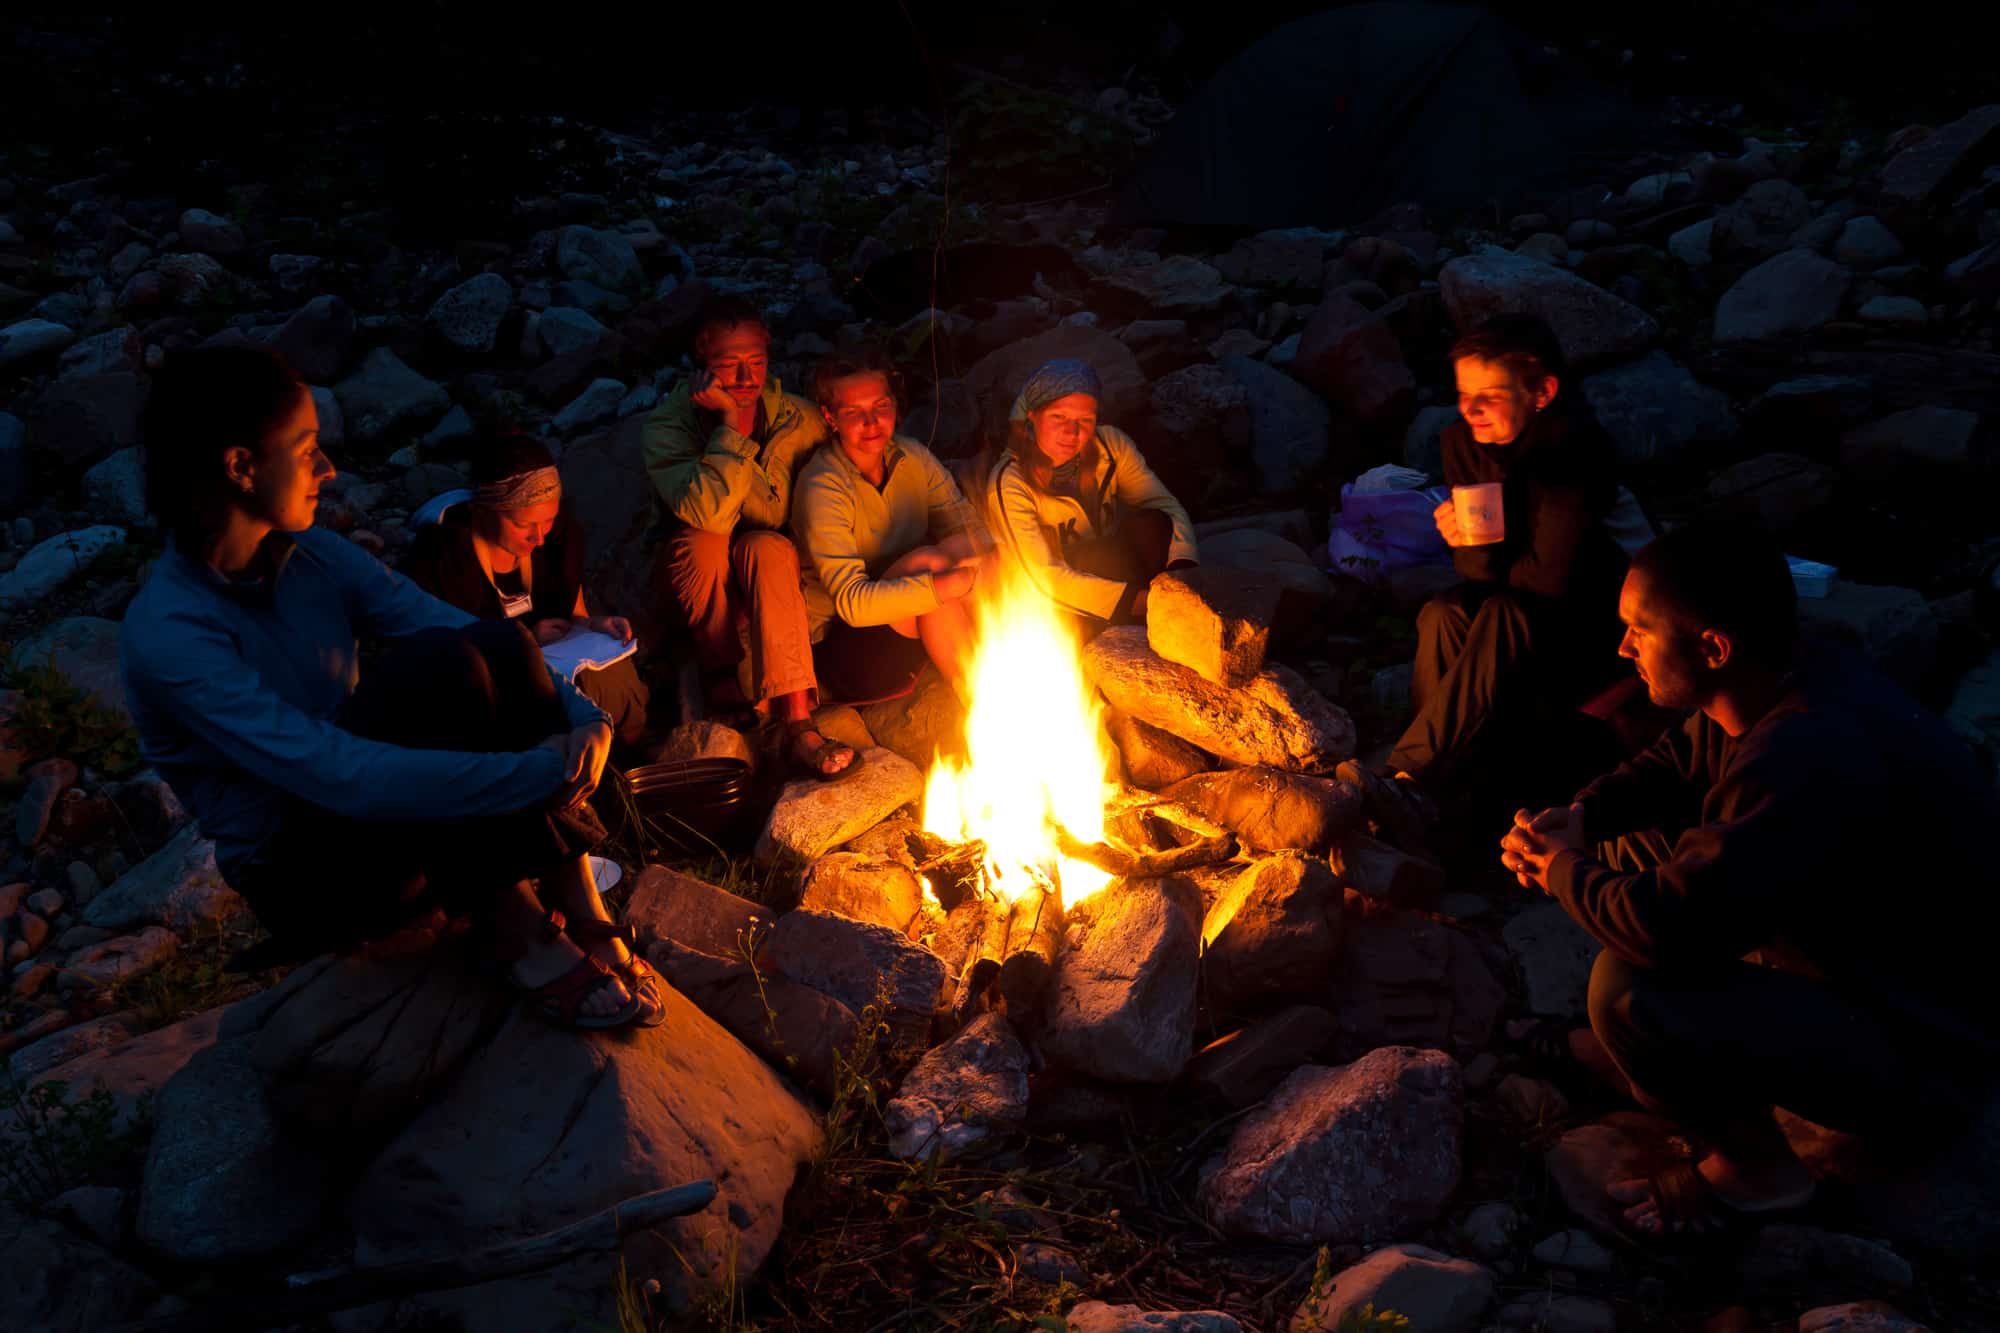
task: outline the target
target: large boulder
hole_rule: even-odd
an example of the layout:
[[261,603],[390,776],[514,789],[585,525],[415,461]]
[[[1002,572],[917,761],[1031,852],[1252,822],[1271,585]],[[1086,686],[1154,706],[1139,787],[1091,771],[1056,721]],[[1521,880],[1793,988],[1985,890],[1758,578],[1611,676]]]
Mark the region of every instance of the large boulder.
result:
[[461,352],[483,354],[493,350],[500,329],[513,303],[513,288],[506,278],[496,273],[481,273],[448,290],[433,303],[426,316],[426,322],[444,342]]
[[1789,249],[1749,270],[1722,296],[1716,307],[1713,336],[1718,344],[1759,340],[1812,332],[1838,315],[1851,279],[1846,269],[1808,249]]
[[250,1056],[251,1038],[226,1040],[200,1053],[160,1090],[141,1188],[136,1230],[145,1245],[169,1259],[186,1263],[230,1263],[276,1254],[303,1240],[317,1227],[332,1171],[332,1158],[311,1141],[288,1135],[281,1129]]
[[1346,295],[1334,294],[1321,301],[1303,330],[1290,372],[1344,409],[1359,422],[1400,421],[1408,415],[1416,384],[1395,332],[1383,318]]
[[628,897],[621,916],[632,927],[642,946],[665,939],[694,950],[722,957],[742,957],[755,946],[752,937],[760,921],[768,924],[775,916],[768,908],[695,877],[657,864],[643,867]]
[[0,515],[12,514],[28,500],[31,475],[26,425],[12,413],[0,412]]
[[829,994],[857,1014],[879,1005],[880,1019],[894,1043],[928,1047],[931,1024],[945,1001],[948,975],[945,963],[929,950],[910,941],[903,932],[821,911],[800,908],[781,916],[759,951],[758,963],[782,976]]
[[1211,444],[1229,452],[1249,447],[1252,429],[1247,391],[1215,364],[1197,363],[1177,369],[1153,381],[1150,392],[1153,421],[1159,432],[1186,452],[1202,444]]
[[656,516],[649,486],[633,485],[633,479],[644,474],[642,438],[645,418],[634,416],[601,433],[571,441],[564,448],[560,465],[566,502],[591,538],[585,585],[590,605],[601,613],[615,612],[629,617],[641,644],[659,642],[666,634],[679,632],[678,614],[665,614],[669,601],[660,597],[654,582],[654,553],[648,537]]
[[926,1053],[910,1071],[883,1111],[891,1149],[902,1160],[936,1157],[945,1162],[1025,1121],[1028,1107],[1028,1054],[1005,1014],[993,1010],[976,1017],[958,1036]]
[[1240,871],[1216,898],[1202,922],[1204,1000],[1221,1013],[1239,1013],[1272,998],[1302,999],[1324,994],[1326,977],[1338,960],[1343,923],[1341,887],[1324,861],[1293,852],[1258,861]]
[[1107,731],[1120,754],[1128,781],[1144,790],[1159,791],[1196,774],[1208,771],[1214,767],[1214,760],[1199,748],[1154,726],[1113,710],[1106,720]]
[[900,860],[871,858],[851,851],[835,851],[818,858],[808,867],[801,887],[800,906],[882,926],[907,933],[922,906],[923,888],[912,868]]
[[697,1299],[753,1277],[778,1237],[787,1190],[823,1142],[815,1117],[763,1062],[672,988],[665,989],[666,1023],[605,1038],[566,1030],[517,1010],[463,1067],[447,1091],[430,1103],[368,1166],[349,1202],[358,1263],[439,1257],[560,1227],[653,1190],[710,1179],[719,1191],[704,1210],[627,1237],[615,1252],[581,1256],[539,1273],[421,1297],[417,1303],[467,1327],[554,1329],[582,1320],[614,1325],[619,1272],[635,1285],[658,1280],[668,1311],[684,1311]]
[[2000,105],[1991,105],[1972,110],[1960,119],[1938,129],[1905,148],[1887,161],[1878,174],[1877,186],[1880,197],[1888,205],[1916,211],[1953,197],[1956,186],[1989,161],[2000,146]]
[[1260,493],[1293,497],[1304,479],[1324,463],[1331,446],[1332,416],[1328,406],[1312,390],[1282,372],[1250,357],[1230,356],[1220,362],[1223,371],[1245,391],[1250,418],[1251,461]]
[[1439,1216],[1458,1184],[1464,1107],[1462,1078],[1457,1063],[1440,1051],[1384,1046],[1343,1067],[1302,1066],[1261,1105],[1238,1123],[1225,1148],[1202,1168],[1198,1193],[1213,1223],[1231,1235],[1293,1244],[1364,1243],[1423,1227]]
[[313,298],[290,317],[275,337],[272,346],[303,379],[315,385],[332,385],[340,378],[348,364],[355,345],[358,323],[353,309],[340,297],[328,294]]
[[949,681],[932,666],[926,665],[909,695],[872,704],[858,711],[859,716],[873,742],[926,772],[938,753],[953,754],[961,749],[967,710]]
[[1981,419],[1976,412],[1923,404],[1847,430],[1840,440],[1841,460],[1848,471],[1865,481],[1885,481],[1905,472],[1917,475],[1942,469],[1962,469],[1971,462],[1973,440]]
[[1130,625],[1106,630],[1084,652],[1085,671],[1113,707],[1236,763],[1311,772],[1327,771],[1353,754],[1356,735],[1350,718],[1283,665],[1269,665],[1241,689],[1231,689],[1209,683],[1194,672],[1160,658],[1147,644],[1145,628]]
[[1638,466],[1674,463],[1690,445],[1724,443],[1734,438],[1739,429],[1726,394],[1705,385],[1661,351],[1656,350],[1640,360],[1590,376],[1582,382],[1582,394],[1611,437],[1623,462]]
[[93,513],[117,523],[133,525],[144,524],[148,515],[145,493],[144,452],[138,445],[119,450],[89,468],[83,476],[84,491]]
[[1716,215],[1710,238],[1710,250],[1713,258],[1738,261],[1766,259],[1791,245],[1793,236],[1813,218],[1812,205],[1802,190],[1788,180],[1773,178],[1751,184],[1741,196]]
[[1306,1299],[1294,1316],[1290,1333],[1338,1333],[1370,1305],[1376,1312],[1393,1311],[1409,1319],[1410,1327],[1428,1333],[1473,1333],[1496,1292],[1495,1274],[1481,1265],[1412,1243],[1386,1246],[1336,1274],[1323,1294]]
[[1043,362],[1068,357],[1085,361],[1097,372],[1104,391],[1099,407],[1100,420],[1116,426],[1129,421],[1146,405],[1148,385],[1134,353],[1124,342],[1094,327],[1066,325],[1012,343],[983,356],[965,376],[965,384],[977,409],[980,426],[987,440],[997,446],[1006,439],[1008,417],[1013,401],[1028,378]]
[[1781,539],[1832,503],[1840,476],[1836,469],[1796,453],[1767,453],[1748,458],[1723,470],[1710,482],[1709,495],[1725,510],[1754,520]]
[[1439,276],[1440,290],[1454,326],[1465,333],[1487,318],[1498,313],[1531,313],[1547,322],[1556,335],[1567,360],[1577,369],[1635,358],[1658,342],[1659,326],[1650,315],[1614,295],[1562,269],[1488,245],[1475,254],[1446,262]]
[[147,393],[146,381],[130,370],[65,378],[46,390],[37,401],[31,439],[36,451],[57,457],[67,468],[82,468],[123,449],[140,445],[139,421]]
[[85,924],[119,932],[150,924],[164,925],[182,932],[215,927],[248,911],[243,899],[223,881],[215,862],[214,845],[191,824],[180,830],[166,845],[119,878],[90,901],[82,913]]
[[1294,773],[1262,765],[1197,774],[1170,787],[1165,794],[1237,834],[1247,846],[1260,851],[1298,850],[1322,853],[1362,819],[1362,798],[1359,789],[1330,778]]
[[1115,1082],[1166,1083],[1180,1076],[1192,1053],[1201,909],[1199,890],[1188,879],[1170,878],[1117,881],[1069,910],[1070,946],[1061,956],[1040,1046],[1050,1060],[1078,1073]]
[[[1333,595],[1333,587],[1326,574],[1312,564],[1310,556],[1297,541],[1273,531],[1244,527],[1216,533],[1200,532],[1199,547],[1202,564],[1276,577],[1281,587],[1281,596],[1274,623],[1274,636],[1280,640],[1314,627],[1321,610]],[[1310,540],[1302,533],[1300,540]]]
[[[28,1079],[30,1086],[56,1082],[64,1086],[63,1101],[71,1105],[100,1090],[111,1100],[111,1131],[120,1133],[139,1123],[160,1089],[193,1058],[216,1043],[229,1009],[209,1009],[179,1022],[79,1056]],[[22,1131],[18,1120],[10,1113],[0,1115],[0,1142]]]
[[65,324],[35,317],[0,327],[0,370],[30,362],[37,358],[51,358],[71,345],[76,339],[76,332]]
[[1600,944],[1557,903],[1541,902],[1525,909],[1509,920],[1501,933],[1520,970],[1530,1012],[1560,1018],[1580,1018],[1584,1015],[1588,981]]
[[1877,668],[1905,687],[1919,692],[1937,661],[1940,628],[1928,601],[1917,591],[1906,588],[1858,584],[1837,578],[1827,596],[1799,600],[1800,627],[1810,633],[1840,638],[1858,646]]
[[829,1099],[839,1094],[843,1061],[854,1051],[860,1028],[855,1012],[832,996],[786,977],[762,971],[744,955],[720,957],[663,938],[646,950],[648,959],[673,987],[772,1066]]
[[788,856],[805,863],[814,860],[878,823],[901,806],[921,799],[924,775],[907,760],[880,746],[860,753],[851,769],[833,780],[803,778],[784,784],[756,843],[755,856],[760,863],[771,864]]
[[243,254],[247,244],[243,229],[233,220],[203,209],[191,208],[181,212],[176,229],[182,244],[187,250],[220,258],[228,258]]
[[1187,1072],[1191,1081],[1235,1107],[1248,1107],[1260,1101],[1294,1069],[1317,1058],[1338,1028],[1333,1013],[1317,1005],[1293,1004],[1261,1017],[1244,1027],[1215,1040],[1196,1053]]
[[32,1217],[0,1202],[0,1253],[7,1255],[8,1279],[0,1285],[0,1328],[25,1331],[110,1328],[140,1321],[158,1297],[158,1288],[148,1275],[102,1247],[83,1238],[59,1219]]
[[342,409],[348,439],[362,443],[370,443],[425,427],[446,412],[452,403],[444,387],[412,370],[388,347],[377,347],[364,358],[360,367],[333,387]]
[[635,290],[645,282],[643,266],[631,241],[620,233],[577,225],[563,227],[558,234],[555,255],[556,267],[569,279],[615,291]]
[[1217,311],[1234,292],[1216,267],[1190,255],[1171,255],[1150,263],[1115,269],[1092,284],[1093,306],[1130,317],[1195,315]]
[[1316,229],[1300,227],[1264,231],[1237,241],[1231,250],[1216,260],[1215,267],[1226,281],[1260,287],[1316,290],[1324,277],[1326,246],[1332,236]]

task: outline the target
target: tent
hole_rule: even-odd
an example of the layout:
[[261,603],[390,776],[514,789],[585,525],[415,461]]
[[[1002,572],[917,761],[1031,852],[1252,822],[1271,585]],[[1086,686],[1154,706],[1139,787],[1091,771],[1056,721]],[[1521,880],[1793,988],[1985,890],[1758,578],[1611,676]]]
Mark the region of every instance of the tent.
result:
[[1530,191],[1555,190],[1599,179],[1633,155],[1676,147],[1675,133],[1482,9],[1444,4],[1369,3],[1333,10],[1282,24],[1223,65],[1179,111],[1125,186],[1114,211],[1114,222],[1250,227],[1331,226],[1362,220],[1402,201],[1444,209],[1519,202]]

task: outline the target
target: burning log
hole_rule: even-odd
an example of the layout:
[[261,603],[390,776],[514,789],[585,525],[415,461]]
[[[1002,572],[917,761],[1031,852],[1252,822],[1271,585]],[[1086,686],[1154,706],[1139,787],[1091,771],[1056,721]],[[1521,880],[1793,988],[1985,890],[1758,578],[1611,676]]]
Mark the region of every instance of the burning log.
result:
[[1007,921],[1005,952],[998,976],[998,988],[1008,1014],[1018,1024],[1029,1025],[1038,1022],[1041,1008],[1049,987],[1065,929],[1063,909],[1057,892],[1043,890],[1030,892],[1014,902]]
[[987,853],[986,843],[978,838],[957,844],[928,831],[909,835],[913,850],[917,852],[916,872],[927,879],[940,904],[948,913],[954,910],[969,896],[976,896],[981,881],[981,868]]
[[1062,830],[1057,831],[1058,848],[1064,856],[1085,862],[1122,879],[1155,878],[1228,861],[1237,855],[1238,845],[1234,834],[1226,833],[1202,838],[1196,842],[1159,852],[1135,853],[1100,842],[1087,843]]

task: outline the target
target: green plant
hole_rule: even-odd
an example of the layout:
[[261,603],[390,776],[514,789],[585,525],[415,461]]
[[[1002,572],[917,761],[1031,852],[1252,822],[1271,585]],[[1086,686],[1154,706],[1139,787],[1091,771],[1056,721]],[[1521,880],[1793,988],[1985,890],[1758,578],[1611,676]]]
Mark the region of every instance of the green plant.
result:
[[0,1123],[12,1122],[0,1138],[0,1197],[19,1207],[34,1207],[71,1188],[113,1180],[128,1174],[150,1131],[150,1111],[146,1103],[121,1127],[119,1102],[101,1086],[75,1101],[67,1100],[67,1083],[52,1080],[29,1087],[0,1068]]
[[1412,1325],[1408,1317],[1387,1307],[1379,1311],[1370,1303],[1346,1313],[1337,1325],[1337,1333],[1411,1333]]
[[136,1011],[139,1030],[149,1032],[275,984],[288,969],[278,968],[253,976],[225,971],[229,958],[253,942],[259,934],[241,922],[203,927],[191,933],[183,947],[156,969],[114,982],[108,993],[112,1009]]
[[18,666],[8,654],[0,660],[0,680],[17,693],[14,712],[5,725],[26,764],[61,755],[110,775],[124,774],[139,766],[137,734],[121,716],[97,703],[54,665]]

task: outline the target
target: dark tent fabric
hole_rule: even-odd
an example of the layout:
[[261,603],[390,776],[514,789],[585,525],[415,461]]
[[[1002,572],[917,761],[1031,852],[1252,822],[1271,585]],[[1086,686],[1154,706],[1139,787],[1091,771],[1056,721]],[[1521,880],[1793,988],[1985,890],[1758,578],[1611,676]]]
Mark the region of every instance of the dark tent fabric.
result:
[[1480,8],[1435,4],[1373,3],[1333,10],[1281,25],[1224,65],[1179,111],[1123,190],[1113,215],[1116,222],[1271,227],[1348,224],[1405,201],[1446,209],[1518,201],[1530,192],[1585,182],[1639,152],[1672,148],[1675,134]]

